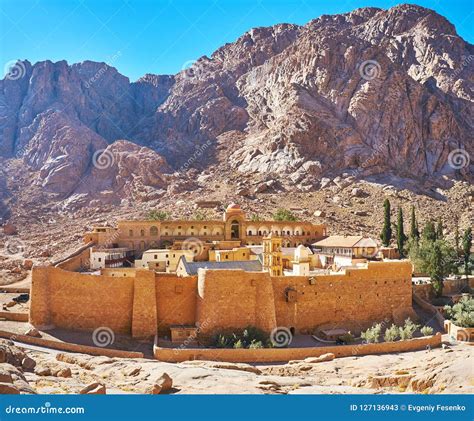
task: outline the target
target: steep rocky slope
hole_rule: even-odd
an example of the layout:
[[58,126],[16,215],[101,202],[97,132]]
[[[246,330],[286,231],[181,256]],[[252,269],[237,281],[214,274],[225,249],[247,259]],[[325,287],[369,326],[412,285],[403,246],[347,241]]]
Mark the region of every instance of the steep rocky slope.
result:
[[[54,219],[49,213],[75,211],[87,207],[86,216],[100,211],[104,217],[128,213],[131,202],[135,213],[144,213],[150,207],[167,207],[180,217],[186,214],[195,199],[209,196],[222,201],[241,200],[254,212],[269,212],[274,205],[273,195],[279,197],[278,204],[304,207],[310,216],[316,206],[345,219],[333,228],[345,230],[362,221],[341,211],[369,211],[388,193],[381,188],[391,185],[403,195],[428,195],[433,217],[451,212],[467,226],[471,220],[474,143],[473,46],[458,36],[452,24],[431,10],[411,5],[401,5],[388,10],[364,8],[342,15],[322,16],[304,26],[281,24],[266,28],[255,28],[174,76],[146,75],[133,84],[109,65],[90,61],[69,65],[65,62],[18,62],[0,83],[0,216],[3,221],[13,218],[19,224],[33,214],[39,218]],[[371,181],[370,194],[373,200],[328,197],[365,181]],[[360,229],[376,232],[378,222],[370,219]],[[451,192],[456,179],[466,181]],[[180,199],[186,200],[178,209],[173,205]]]

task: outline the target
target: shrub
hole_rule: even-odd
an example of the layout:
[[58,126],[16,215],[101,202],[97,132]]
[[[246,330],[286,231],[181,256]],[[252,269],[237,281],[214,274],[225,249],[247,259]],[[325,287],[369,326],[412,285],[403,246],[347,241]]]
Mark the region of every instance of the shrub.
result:
[[453,323],[459,327],[470,328],[474,327],[474,298],[462,298],[460,301],[452,306],[445,306],[444,309],[447,317],[452,320]]
[[428,326],[423,326],[420,330],[424,337],[425,336],[429,336],[433,334],[433,328],[432,328]]
[[346,334],[339,336],[338,341],[344,344],[348,344],[353,343],[355,339],[351,332],[347,332]]
[[254,349],[267,347],[271,347],[272,345],[268,335],[263,331],[253,326],[249,326],[244,329],[236,329],[232,331],[219,332],[211,338],[211,345],[220,348],[232,348],[236,349],[249,348]]
[[153,210],[148,213],[148,219],[152,220],[156,220],[163,221],[169,219],[170,219],[170,215],[168,212],[156,210]]
[[405,323],[403,327],[400,327],[399,331],[400,335],[400,339],[403,340],[411,339],[412,338],[414,333],[419,327],[419,325],[414,324],[410,318],[409,318],[405,320]]
[[399,339],[400,335],[399,327],[393,324],[388,328],[386,330],[384,336],[384,340],[387,342],[393,342]]
[[382,326],[380,323],[375,323],[372,327],[361,333],[361,338],[365,340],[368,343],[375,343],[379,342]]

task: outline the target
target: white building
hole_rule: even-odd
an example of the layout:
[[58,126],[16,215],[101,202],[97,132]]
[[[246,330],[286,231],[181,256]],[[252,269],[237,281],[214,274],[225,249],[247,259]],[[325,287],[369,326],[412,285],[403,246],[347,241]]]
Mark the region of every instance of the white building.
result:
[[357,236],[330,236],[325,239],[313,244],[313,250],[318,256],[320,260],[322,268],[327,268],[334,265],[336,268],[352,266],[358,263],[363,263],[370,259],[375,258],[378,254],[379,249],[376,241],[369,237]]
[[177,267],[181,256],[185,256],[187,261],[193,261],[195,255],[193,250],[157,249],[151,249],[144,252],[141,259],[135,260],[135,268],[145,268],[161,272],[176,272]]
[[293,267],[293,275],[300,276],[309,276],[310,272],[310,252],[308,248],[300,244],[295,250],[294,254]]
[[92,247],[90,250],[90,269],[114,268],[123,267],[128,260],[129,256],[131,252],[128,248],[108,248]]

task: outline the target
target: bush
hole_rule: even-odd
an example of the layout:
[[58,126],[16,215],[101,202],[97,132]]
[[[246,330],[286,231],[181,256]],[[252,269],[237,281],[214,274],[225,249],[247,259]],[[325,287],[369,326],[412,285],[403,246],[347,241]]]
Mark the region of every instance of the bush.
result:
[[446,316],[451,319],[454,324],[460,327],[469,328],[474,327],[474,298],[462,298],[460,301],[452,306],[445,306],[444,308]]
[[211,340],[211,345],[218,348],[250,349],[254,349],[268,347],[272,347],[272,345],[269,336],[263,331],[253,326],[249,326],[244,329],[236,329],[230,332],[220,332],[213,336]]
[[281,208],[279,208],[273,215],[273,219],[276,221],[297,221],[298,219],[291,211]]
[[405,320],[405,322],[404,326],[399,328],[400,338],[402,340],[412,339],[414,333],[419,327],[419,325],[414,324],[410,318],[409,318]]
[[355,339],[351,332],[347,332],[346,334],[339,336],[338,341],[342,343],[343,344],[348,344],[353,343]]
[[372,327],[361,333],[361,338],[365,340],[368,343],[375,343],[379,342],[382,326],[380,323],[375,323]]
[[394,342],[399,339],[400,335],[400,331],[399,327],[393,324],[388,328],[386,330],[384,336],[384,340],[387,342]]
[[168,212],[162,211],[153,210],[148,213],[148,219],[151,220],[156,220],[163,221],[169,219],[170,219],[170,215]]
[[432,328],[428,326],[423,326],[420,330],[424,337],[425,336],[431,336],[433,333],[433,328]]

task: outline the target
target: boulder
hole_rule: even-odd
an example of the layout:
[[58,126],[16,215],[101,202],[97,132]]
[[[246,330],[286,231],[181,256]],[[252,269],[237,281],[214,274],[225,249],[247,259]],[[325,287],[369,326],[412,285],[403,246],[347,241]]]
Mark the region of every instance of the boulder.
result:
[[172,389],[173,382],[171,378],[167,373],[163,373],[155,382],[150,391],[151,394],[159,394],[164,393]]
[[3,231],[5,235],[16,235],[18,232],[17,227],[14,225],[10,223],[8,223],[3,226]]
[[23,268],[26,270],[31,270],[33,266],[33,261],[30,259],[25,259],[23,262]]
[[72,377],[72,373],[70,368],[68,367],[64,367],[66,368],[61,368],[57,371],[53,373],[51,373],[57,377],[68,378]]
[[27,356],[22,360],[21,364],[22,368],[26,371],[33,371],[36,365],[36,361],[31,358]]
[[325,217],[326,215],[325,211],[317,210],[312,214],[316,217]]
[[331,184],[331,180],[328,178],[323,177],[320,182],[320,186],[322,190],[323,189],[330,185]]
[[92,383],[80,390],[79,394],[106,394],[106,387],[104,384],[97,382],[93,382],[95,383]]
[[17,387],[10,383],[1,383],[0,381],[0,394],[20,394],[20,392],[18,388]]
[[304,362],[312,364],[317,363],[331,361],[335,359],[335,354],[331,353],[327,353],[317,357],[309,357],[304,359]]
[[365,195],[364,191],[362,189],[358,188],[353,188],[351,191],[351,195],[354,197],[364,197]]
[[0,383],[13,383],[13,380],[11,374],[6,370],[2,368],[0,368]]

